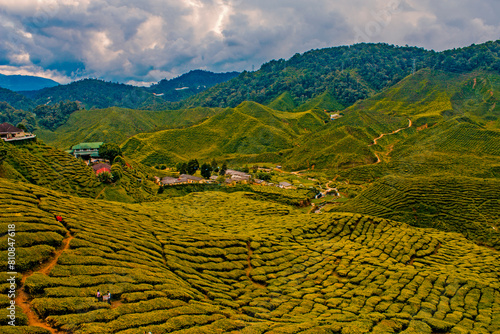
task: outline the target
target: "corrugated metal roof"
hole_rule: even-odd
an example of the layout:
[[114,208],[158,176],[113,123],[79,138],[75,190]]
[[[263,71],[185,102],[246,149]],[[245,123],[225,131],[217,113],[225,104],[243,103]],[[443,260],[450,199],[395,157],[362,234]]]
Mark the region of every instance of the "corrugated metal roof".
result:
[[81,149],[97,149],[105,143],[101,142],[90,142],[88,143],[81,143],[76,145],[72,147],[72,150]]

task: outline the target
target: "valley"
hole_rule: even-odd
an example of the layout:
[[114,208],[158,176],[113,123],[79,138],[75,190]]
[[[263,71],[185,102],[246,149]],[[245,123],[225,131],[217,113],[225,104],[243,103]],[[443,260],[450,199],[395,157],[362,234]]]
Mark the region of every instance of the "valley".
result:
[[[90,79],[24,94],[0,90],[0,121],[36,134],[36,140],[0,141],[0,250],[6,254],[15,247],[16,326],[9,326],[9,273],[2,271],[0,332],[8,334],[177,333],[425,333],[500,333],[500,75],[498,71],[499,41],[467,48],[437,52],[375,44],[314,50],[283,60],[270,61],[254,72],[216,74],[196,72],[145,89]],[[69,149],[80,143],[97,143],[117,153],[107,160],[102,149],[97,152],[102,157],[94,161],[74,158]],[[112,293],[110,304],[96,300],[96,291]],[[205,79],[207,88],[174,90],[179,86],[200,86]],[[35,106],[50,95],[59,101]],[[9,242],[11,226],[15,226],[15,245]],[[168,88],[174,102],[162,99]],[[410,72],[413,58],[420,68]]]

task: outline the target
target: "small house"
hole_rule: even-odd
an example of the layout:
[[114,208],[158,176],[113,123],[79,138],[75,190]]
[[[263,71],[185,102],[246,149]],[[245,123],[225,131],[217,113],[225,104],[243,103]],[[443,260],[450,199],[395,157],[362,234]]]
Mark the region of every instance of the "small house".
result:
[[284,181],[279,183],[279,187],[285,189],[292,189],[294,188],[293,185],[288,182]]
[[181,174],[179,178],[181,180],[185,180],[185,182],[190,183],[201,183],[205,180],[202,178],[198,177],[187,174]]
[[7,142],[20,141],[25,140],[32,139],[36,137],[35,135],[24,131],[24,130],[18,128],[8,123],[2,123],[4,124],[0,124],[0,138]]
[[173,177],[165,177],[161,179],[161,184],[166,185],[172,185],[179,184],[182,182],[178,179]]
[[77,158],[82,158],[88,160],[92,158],[98,158],[99,156],[99,148],[105,143],[101,142],[90,142],[88,143],[81,143],[73,146],[69,152],[69,153],[73,155]]

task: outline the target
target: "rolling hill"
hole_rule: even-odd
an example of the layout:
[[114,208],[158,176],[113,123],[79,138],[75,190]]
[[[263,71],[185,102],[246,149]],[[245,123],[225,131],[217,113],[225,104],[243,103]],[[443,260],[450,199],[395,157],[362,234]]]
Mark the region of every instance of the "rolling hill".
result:
[[22,95],[11,90],[3,88],[0,88],[0,102],[4,102],[7,103],[16,109],[28,111],[35,107],[35,103],[29,99]]
[[[269,62],[256,72],[247,72],[174,105],[176,110],[150,111],[116,107],[73,112],[66,123],[53,131],[38,129],[37,136],[63,149],[77,142],[95,140],[120,143],[126,157],[116,159],[112,171],[117,177],[113,183],[101,183],[86,164],[45,143],[15,144],[0,142],[0,249],[8,254],[10,233],[15,230],[18,327],[7,326],[9,275],[3,273],[0,333],[140,334],[151,333],[402,333],[500,333],[500,109],[499,41],[441,52],[377,44],[314,50],[290,59]],[[214,158],[235,167],[250,163],[282,164],[271,173],[273,182],[293,177],[309,181],[312,188],[296,190],[257,185],[228,186],[195,184],[158,188],[152,177],[163,172],[148,166],[174,166],[178,162],[193,159],[208,161]],[[104,101],[128,103],[134,88],[119,86],[119,94]],[[340,196],[313,199],[318,187],[337,190]],[[96,300],[96,291],[112,293],[110,304]],[[147,93],[145,104],[161,103],[160,98]],[[99,101],[101,92],[90,89],[87,95]],[[15,109],[3,104],[7,115],[17,115]],[[102,82],[88,81],[77,85],[98,85]],[[411,75],[414,58],[419,69]],[[332,112],[342,117],[330,119]]]
[[36,134],[46,143],[57,147],[61,149],[68,149],[72,146],[81,142],[98,141],[120,144],[130,137],[139,133],[157,131],[170,128],[180,128],[190,126],[200,122],[211,116],[218,114],[222,110],[215,108],[195,108],[183,110],[149,111],[114,107],[112,108],[87,110],[83,109],[76,112],[72,113],[67,122],[54,131],[50,131],[43,129],[36,130]]
[[276,111],[254,102],[246,102],[235,108],[228,108],[200,124],[184,129],[159,131],[154,133],[137,135],[126,141],[123,145],[123,149],[126,155],[136,160],[150,165],[158,163],[158,159],[168,158],[171,162],[199,158],[242,156],[270,153],[277,153],[281,150],[292,148],[295,140],[299,135],[316,130],[322,126],[326,117],[325,113],[312,111],[295,113]]

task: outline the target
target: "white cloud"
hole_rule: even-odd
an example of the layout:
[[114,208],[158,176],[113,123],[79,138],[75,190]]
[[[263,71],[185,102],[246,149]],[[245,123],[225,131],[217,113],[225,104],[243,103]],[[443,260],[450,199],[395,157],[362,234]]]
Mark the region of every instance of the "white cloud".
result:
[[108,1],[104,0],[0,0],[0,66],[21,66],[25,72],[29,67],[37,71],[44,69],[75,79],[81,76],[99,77],[108,80],[126,82],[148,82],[177,76],[190,70],[198,68],[216,71],[248,70],[274,58],[290,58],[294,53],[316,48],[349,44],[359,41],[388,43],[401,45],[410,44],[438,50],[469,45],[499,38],[500,22],[497,17],[500,7],[498,0],[473,1],[469,0],[352,0],[311,0],[306,2],[289,0],[181,0]]

